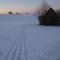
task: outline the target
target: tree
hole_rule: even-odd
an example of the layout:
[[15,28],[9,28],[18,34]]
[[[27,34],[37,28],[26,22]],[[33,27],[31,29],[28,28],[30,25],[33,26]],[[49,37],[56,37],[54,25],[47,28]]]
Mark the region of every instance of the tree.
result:
[[43,15],[52,7],[44,0],[43,0],[42,4],[37,8],[35,13],[38,15]]
[[43,1],[41,6],[41,10],[42,14],[44,14],[52,7],[45,1]]
[[8,13],[9,14],[13,14],[10,10]]

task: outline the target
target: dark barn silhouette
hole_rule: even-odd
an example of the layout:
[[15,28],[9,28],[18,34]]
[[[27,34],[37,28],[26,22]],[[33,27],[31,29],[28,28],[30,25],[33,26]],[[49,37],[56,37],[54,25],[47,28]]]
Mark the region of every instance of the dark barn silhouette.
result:
[[52,25],[50,26],[54,25],[52,26],[58,26],[59,24],[59,17],[51,7],[47,12],[46,14],[45,12],[45,15],[37,17],[39,18],[39,24],[42,25]]

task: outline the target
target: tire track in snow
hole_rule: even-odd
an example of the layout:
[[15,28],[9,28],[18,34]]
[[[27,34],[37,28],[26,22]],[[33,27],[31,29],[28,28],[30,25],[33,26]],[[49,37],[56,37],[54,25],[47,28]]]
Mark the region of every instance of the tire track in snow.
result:
[[20,39],[21,41],[18,48],[17,55],[16,57],[18,57],[14,60],[21,60],[22,49],[23,43],[23,38],[22,35]]
[[[22,54],[24,54],[24,57],[22,57],[23,59],[22,60],[25,59],[23,60],[28,60],[27,55],[28,54],[26,50],[25,39],[24,41],[23,36],[24,38],[23,31],[20,39],[21,40],[19,50],[18,48],[19,52],[17,55],[17,58],[14,60],[21,60],[21,58]],[[22,49],[24,52],[22,53]],[[23,30],[24,30],[24,29],[23,28]]]
[[[22,43],[20,39],[21,37],[19,34],[19,38],[16,45],[14,50],[14,54],[12,56],[11,60],[15,60],[17,57],[18,53],[17,53],[19,49],[20,46],[22,46]],[[20,50],[19,52],[21,52]],[[20,45],[19,46],[19,44],[20,44]]]
[[[23,28],[20,32],[21,32],[20,35],[18,31],[18,33],[16,39],[13,43],[10,50],[9,49],[7,56],[6,54],[5,60],[22,60],[19,58],[21,58],[22,48],[23,40],[22,33],[23,35],[22,31],[24,30]],[[25,56],[26,54],[26,49],[25,51]],[[26,56],[25,57],[27,60]],[[22,37],[22,38],[21,39],[21,37]],[[18,40],[18,38],[19,38],[19,39]],[[20,41],[21,41],[21,42],[20,43]],[[24,48],[25,50],[25,47]],[[18,52],[20,53],[17,53]],[[15,58],[16,58],[17,59],[15,59]]]
[[[14,51],[15,51],[15,52],[12,57],[11,60],[20,60],[21,56],[22,50],[23,39],[22,34],[23,36],[23,30],[25,29],[23,29],[19,32],[21,32],[19,36],[17,37],[19,37],[17,41],[17,44]],[[20,56],[19,54],[20,52]]]
[[19,31],[16,38],[16,39],[13,43],[9,51],[8,52],[8,53],[5,58],[4,60],[8,60],[8,56],[9,57],[11,52],[14,47],[16,42],[19,35]]

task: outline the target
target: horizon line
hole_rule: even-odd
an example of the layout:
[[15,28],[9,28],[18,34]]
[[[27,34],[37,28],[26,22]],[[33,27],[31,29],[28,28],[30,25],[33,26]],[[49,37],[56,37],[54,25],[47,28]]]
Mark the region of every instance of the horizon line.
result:
[[[9,8],[11,9],[5,8],[7,9],[0,9],[0,14],[8,14],[9,10],[10,11],[13,13],[26,13],[37,12],[35,11],[39,8],[17,8],[13,9]],[[54,9],[56,10],[60,10],[60,9]]]

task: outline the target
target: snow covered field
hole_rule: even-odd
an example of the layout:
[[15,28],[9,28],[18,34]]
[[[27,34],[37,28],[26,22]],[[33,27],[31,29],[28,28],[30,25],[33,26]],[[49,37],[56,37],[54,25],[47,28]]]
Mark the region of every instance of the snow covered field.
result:
[[36,16],[28,15],[19,15],[21,16],[17,15],[0,15],[0,60],[60,60],[60,27],[46,26],[38,26],[38,21]]
[[0,60],[4,60],[6,56],[11,48],[12,44],[15,45],[13,44],[14,42],[18,37],[17,38],[18,34],[18,32],[19,34],[23,26],[30,24],[37,24],[38,23],[37,18],[33,16],[21,15],[22,16],[16,15],[0,15]]
[[[21,53],[22,51],[21,55],[21,57],[22,55],[21,60],[27,59],[25,60],[60,60],[60,27],[44,26],[32,25],[28,25],[30,26],[26,26],[23,30],[24,30],[22,33],[22,38],[21,38],[23,41],[22,48],[22,50]],[[25,57],[24,55],[25,53]],[[22,42],[22,41],[21,40],[21,42]],[[23,59],[23,57],[24,57],[24,58]]]

